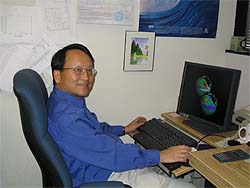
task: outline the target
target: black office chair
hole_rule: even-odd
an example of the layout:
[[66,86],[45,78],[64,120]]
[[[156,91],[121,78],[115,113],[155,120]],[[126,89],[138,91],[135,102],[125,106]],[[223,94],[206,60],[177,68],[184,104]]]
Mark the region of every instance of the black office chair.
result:
[[[13,86],[14,92],[18,100],[22,125],[23,132],[27,143],[35,158],[40,167],[41,172],[42,176],[43,187],[72,187],[72,180],[69,171],[57,145],[51,136],[48,131],[47,118],[47,105],[48,94],[44,83],[39,74],[33,70],[29,69],[23,69],[15,74],[13,81]],[[131,187],[126,185],[121,182],[115,181],[107,181],[103,182],[98,182],[83,184],[79,187],[96,187],[109,188],[113,187],[120,188]]]

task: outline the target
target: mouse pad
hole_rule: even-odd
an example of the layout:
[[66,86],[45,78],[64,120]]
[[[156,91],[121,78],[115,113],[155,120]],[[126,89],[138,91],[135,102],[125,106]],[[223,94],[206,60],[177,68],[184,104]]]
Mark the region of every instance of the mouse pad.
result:
[[198,150],[203,150],[212,149],[216,147],[206,144],[201,144],[199,145],[198,146],[197,150],[200,151]]

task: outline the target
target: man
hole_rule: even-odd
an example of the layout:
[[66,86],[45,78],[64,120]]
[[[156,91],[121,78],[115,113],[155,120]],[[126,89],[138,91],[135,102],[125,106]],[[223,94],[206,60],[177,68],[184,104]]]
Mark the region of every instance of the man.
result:
[[154,166],[162,162],[166,163],[180,161],[185,162],[191,149],[186,146],[176,146],[163,151],[140,149],[136,144],[124,144],[118,137],[134,131],[147,120],[143,117],[138,117],[126,126],[111,126],[104,122],[100,123],[94,113],[90,112],[86,106],[85,99],[90,93],[93,87],[97,72],[94,68],[94,59],[88,49],[84,46],[80,44],[71,44],[58,51],[53,57],[51,63],[53,78],[54,88],[48,100],[48,119],[49,131],[57,143],[69,169],[73,182],[73,186],[79,185],[80,183],[113,180],[121,181],[134,187],[192,187],[190,184],[169,178],[166,176],[158,174],[147,167]]

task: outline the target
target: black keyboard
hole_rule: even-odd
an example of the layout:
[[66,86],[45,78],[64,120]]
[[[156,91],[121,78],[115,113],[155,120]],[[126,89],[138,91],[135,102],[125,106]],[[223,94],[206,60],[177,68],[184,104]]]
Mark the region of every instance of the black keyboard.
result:
[[[164,121],[160,119],[153,118],[145,123],[138,129],[141,132],[133,136],[136,142],[137,142],[145,148],[148,149],[155,149],[160,151],[168,148],[172,146],[181,145],[186,145],[192,147],[197,147],[197,141],[196,141],[177,129],[173,127]],[[170,170],[174,170],[180,167],[183,163],[179,162],[175,162],[177,163],[165,163],[164,166],[165,166]]]

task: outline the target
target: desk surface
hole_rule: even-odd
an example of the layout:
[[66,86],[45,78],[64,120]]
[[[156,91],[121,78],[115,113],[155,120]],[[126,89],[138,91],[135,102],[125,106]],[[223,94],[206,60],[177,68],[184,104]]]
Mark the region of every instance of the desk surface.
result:
[[[188,127],[183,124],[183,120],[185,120],[185,118],[173,112],[168,112],[170,113],[161,113],[162,117],[164,117],[166,121],[172,123],[174,126],[179,128],[185,132],[186,132],[198,139],[200,139],[204,137],[204,135]],[[172,174],[176,177],[178,177],[191,171],[194,170],[192,167],[188,167],[182,166],[181,167],[177,169],[172,171]],[[203,141],[211,145],[216,146],[215,143],[223,139],[223,137],[214,136],[210,136],[206,138]],[[226,136],[227,137],[231,136],[236,132],[226,132],[228,133],[223,133],[222,136]],[[130,133],[130,136],[133,137],[133,135],[138,133],[138,131],[133,132],[135,133]],[[164,166],[160,166],[164,169],[162,170],[165,170]],[[167,170],[166,171],[167,173]]]
[[190,165],[207,179],[211,182],[217,187],[233,187],[237,188],[250,187],[250,163],[242,160],[240,161],[229,162],[225,163],[221,163],[215,159],[212,155],[212,154],[220,152],[227,151],[235,149],[241,149],[249,153],[250,153],[250,147],[245,144],[244,145],[222,148],[218,148],[194,152],[190,154],[189,161]]
[[[221,163],[213,158],[212,154],[214,153],[231,150],[239,148],[250,153],[250,147],[245,144],[244,145],[229,147],[222,148],[218,148],[193,152],[190,155],[189,162],[191,166],[206,178],[217,187],[233,187],[237,188],[244,187],[250,187],[250,163],[243,161],[238,161],[226,163]],[[183,121],[185,118],[175,113],[162,113],[161,115],[170,123],[197,138],[200,139],[204,137],[204,135],[184,125]],[[208,136],[203,141],[211,145],[216,146],[215,143],[223,139],[223,137],[217,136]],[[229,131],[231,132],[221,133],[221,135],[226,137],[230,137],[234,135],[236,131]],[[179,174],[181,173],[181,169],[176,169]]]

